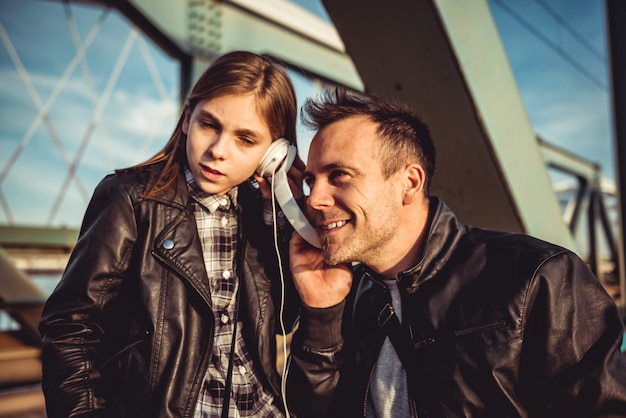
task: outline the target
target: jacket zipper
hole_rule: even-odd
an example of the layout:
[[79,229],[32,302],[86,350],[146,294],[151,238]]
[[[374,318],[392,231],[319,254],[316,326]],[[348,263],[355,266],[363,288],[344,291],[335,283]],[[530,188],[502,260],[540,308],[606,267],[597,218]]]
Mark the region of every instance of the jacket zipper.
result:
[[454,332],[454,335],[457,337],[469,335],[473,333],[494,329],[506,327],[507,323],[503,320],[498,320],[482,325],[468,328],[460,330]]
[[[377,362],[374,362],[369,372],[368,378],[363,399],[362,410],[362,416],[365,417],[367,416],[367,402],[373,377],[373,375]],[[379,287],[384,291],[388,291],[385,285],[375,278],[366,270],[364,270],[363,274],[370,279],[371,282]]]
[[367,416],[367,401],[369,396],[369,392],[373,376],[373,375],[377,362],[375,362],[370,370],[363,400],[363,408],[362,412],[363,412],[362,416],[365,417]]

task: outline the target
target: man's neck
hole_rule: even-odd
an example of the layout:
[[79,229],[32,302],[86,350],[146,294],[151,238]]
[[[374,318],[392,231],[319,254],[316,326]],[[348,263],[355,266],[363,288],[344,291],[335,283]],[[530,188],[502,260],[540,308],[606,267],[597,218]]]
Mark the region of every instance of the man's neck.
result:
[[428,210],[429,205],[427,200],[424,204],[406,211],[398,228],[397,234],[389,246],[384,252],[387,257],[381,257],[380,262],[368,266],[373,270],[384,278],[397,279],[400,273],[409,269],[419,263],[422,257],[427,238]]

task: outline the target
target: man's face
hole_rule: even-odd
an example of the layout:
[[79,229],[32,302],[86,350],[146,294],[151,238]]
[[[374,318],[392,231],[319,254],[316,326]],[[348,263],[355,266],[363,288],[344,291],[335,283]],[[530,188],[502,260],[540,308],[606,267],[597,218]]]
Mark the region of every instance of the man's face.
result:
[[393,246],[394,236],[400,224],[399,211],[402,205],[402,184],[398,179],[398,172],[385,181],[375,150],[375,146],[378,136],[375,123],[363,116],[352,116],[329,125],[318,132],[311,143],[305,175],[305,179],[311,190],[307,203],[308,213],[320,237],[325,262],[332,265],[346,262],[359,261],[371,266],[378,264],[379,260],[385,256]]

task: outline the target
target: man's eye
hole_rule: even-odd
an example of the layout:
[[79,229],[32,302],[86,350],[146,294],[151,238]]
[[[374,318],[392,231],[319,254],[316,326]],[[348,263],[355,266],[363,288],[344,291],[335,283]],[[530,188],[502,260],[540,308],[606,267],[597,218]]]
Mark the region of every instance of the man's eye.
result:
[[333,180],[341,180],[342,178],[343,177],[348,175],[348,173],[344,171],[338,170],[331,172],[330,179]]
[[314,178],[310,177],[305,177],[303,180],[306,185],[310,188],[312,188],[315,182]]

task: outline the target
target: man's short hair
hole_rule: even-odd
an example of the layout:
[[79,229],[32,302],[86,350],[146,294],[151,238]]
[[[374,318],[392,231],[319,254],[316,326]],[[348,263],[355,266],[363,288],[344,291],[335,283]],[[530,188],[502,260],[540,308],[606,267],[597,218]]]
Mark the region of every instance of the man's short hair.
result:
[[429,197],[432,180],[436,170],[436,153],[434,145],[428,126],[405,105],[398,102],[391,102],[374,95],[348,92],[345,88],[337,88],[327,92],[319,99],[308,98],[303,107],[302,120],[307,127],[319,130],[333,123],[351,116],[363,115],[378,125],[377,130],[380,140],[376,150],[384,177],[387,178],[404,167],[407,163],[416,162],[424,169],[425,175],[424,194]]

